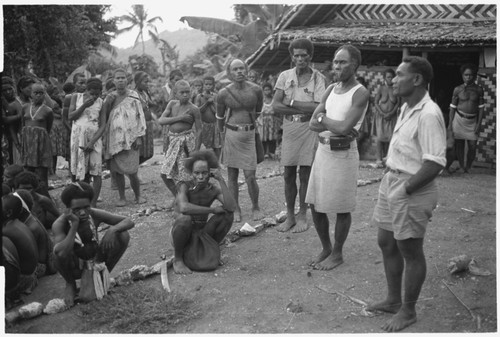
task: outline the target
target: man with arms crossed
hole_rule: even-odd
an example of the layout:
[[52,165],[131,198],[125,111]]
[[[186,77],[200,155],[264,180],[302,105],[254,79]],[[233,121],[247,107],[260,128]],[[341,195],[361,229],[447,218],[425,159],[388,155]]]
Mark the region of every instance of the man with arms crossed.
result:
[[[287,231],[294,226],[293,233],[305,232],[308,228],[306,221],[307,205],[305,201],[308,183],[317,142],[317,134],[309,129],[309,121],[313,112],[318,105],[325,91],[325,77],[316,70],[310,67],[314,49],[312,42],[307,39],[297,39],[290,44],[289,49],[290,54],[295,64],[295,67],[280,74],[275,86],[276,90],[273,101],[273,108],[276,114],[284,114],[281,163],[284,167],[285,197],[287,208],[287,220],[276,229],[282,232]],[[297,172],[297,166],[299,166],[299,176],[300,184],[298,193],[300,209],[296,220],[295,216],[295,201],[297,194],[296,176]]]
[[[368,310],[379,310],[396,314],[381,328],[390,332],[399,331],[416,322],[416,313],[415,308],[426,274],[426,262],[423,250],[423,240],[428,222],[437,203],[438,194],[435,178],[446,164],[446,134],[444,118],[437,104],[430,99],[427,88],[433,76],[433,68],[426,59],[412,56],[405,58],[398,68],[394,80],[394,93],[405,102],[401,109],[390,144],[387,159],[387,172],[384,176],[379,189],[379,195],[372,220],[378,227],[378,243],[382,253],[388,288],[388,294],[385,300],[369,305]],[[404,273],[404,298],[402,295],[403,271]]]

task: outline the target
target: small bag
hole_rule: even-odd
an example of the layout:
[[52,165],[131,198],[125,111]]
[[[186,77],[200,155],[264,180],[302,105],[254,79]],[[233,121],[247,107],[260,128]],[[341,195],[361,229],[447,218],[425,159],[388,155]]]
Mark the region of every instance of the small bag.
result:
[[349,150],[350,149],[350,145],[353,140],[352,136],[330,136],[330,149],[333,151]]
[[79,297],[83,302],[88,302],[92,301],[96,299],[100,300],[106,295],[110,287],[109,272],[107,268],[104,263],[96,263],[92,261],[84,261],[84,268],[81,277]]
[[219,244],[207,233],[203,231],[194,231],[191,236],[190,241],[186,247],[183,256],[185,265],[193,271],[209,271],[214,270],[218,267],[220,259],[220,251]]
[[255,134],[255,141],[257,160],[257,164],[258,164],[264,161],[265,158],[264,149],[260,136],[256,129]]

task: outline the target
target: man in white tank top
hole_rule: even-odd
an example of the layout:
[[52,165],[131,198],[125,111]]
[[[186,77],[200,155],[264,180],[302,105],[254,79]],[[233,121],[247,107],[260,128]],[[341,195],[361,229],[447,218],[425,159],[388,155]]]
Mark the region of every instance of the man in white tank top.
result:
[[[322,245],[322,250],[309,264],[318,270],[331,270],[343,263],[343,246],[348,235],[351,224],[351,214],[354,210],[356,205],[356,194],[359,163],[359,154],[357,148],[355,135],[360,127],[368,105],[369,93],[367,89],[356,81],[356,71],[361,62],[361,52],[352,45],[343,45],[335,52],[333,62],[333,70],[338,81],[328,87],[319,105],[314,112],[309,125],[310,129],[317,133],[319,141],[307,189],[306,202],[311,204],[311,211],[314,224]],[[328,214],[336,213],[335,233],[333,246],[330,237]]]

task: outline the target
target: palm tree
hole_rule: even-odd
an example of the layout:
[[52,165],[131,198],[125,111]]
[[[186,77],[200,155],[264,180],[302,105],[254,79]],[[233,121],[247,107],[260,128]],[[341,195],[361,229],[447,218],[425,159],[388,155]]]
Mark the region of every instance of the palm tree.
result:
[[140,41],[142,44],[143,54],[145,54],[144,31],[145,28],[148,28],[148,33],[150,37],[157,36],[158,34],[156,26],[155,27],[154,22],[159,21],[163,22],[162,18],[158,16],[148,19],[148,15],[143,5],[132,5],[132,11],[128,15],[124,15],[118,18],[120,22],[126,22],[130,23],[130,26],[117,30],[116,34],[120,35],[119,34],[130,31],[137,27],[139,31],[134,44],[134,48]]

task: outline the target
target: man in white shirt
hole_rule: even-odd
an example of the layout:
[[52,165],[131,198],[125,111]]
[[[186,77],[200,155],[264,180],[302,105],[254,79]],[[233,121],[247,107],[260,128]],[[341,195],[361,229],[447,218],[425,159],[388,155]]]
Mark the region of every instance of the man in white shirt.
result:
[[[381,328],[390,332],[399,331],[416,322],[415,306],[426,275],[426,262],[423,250],[423,240],[427,225],[437,204],[437,185],[434,179],[446,165],[446,134],[444,118],[437,104],[430,99],[427,89],[433,75],[432,67],[426,59],[414,56],[405,58],[398,68],[394,80],[394,93],[406,102],[402,107],[390,144],[387,159],[387,171],[381,183],[372,221],[378,226],[378,243],[382,252],[388,287],[388,294],[385,300],[368,306],[368,310],[378,310],[396,314]],[[402,284],[404,274],[404,297],[402,297]]]

